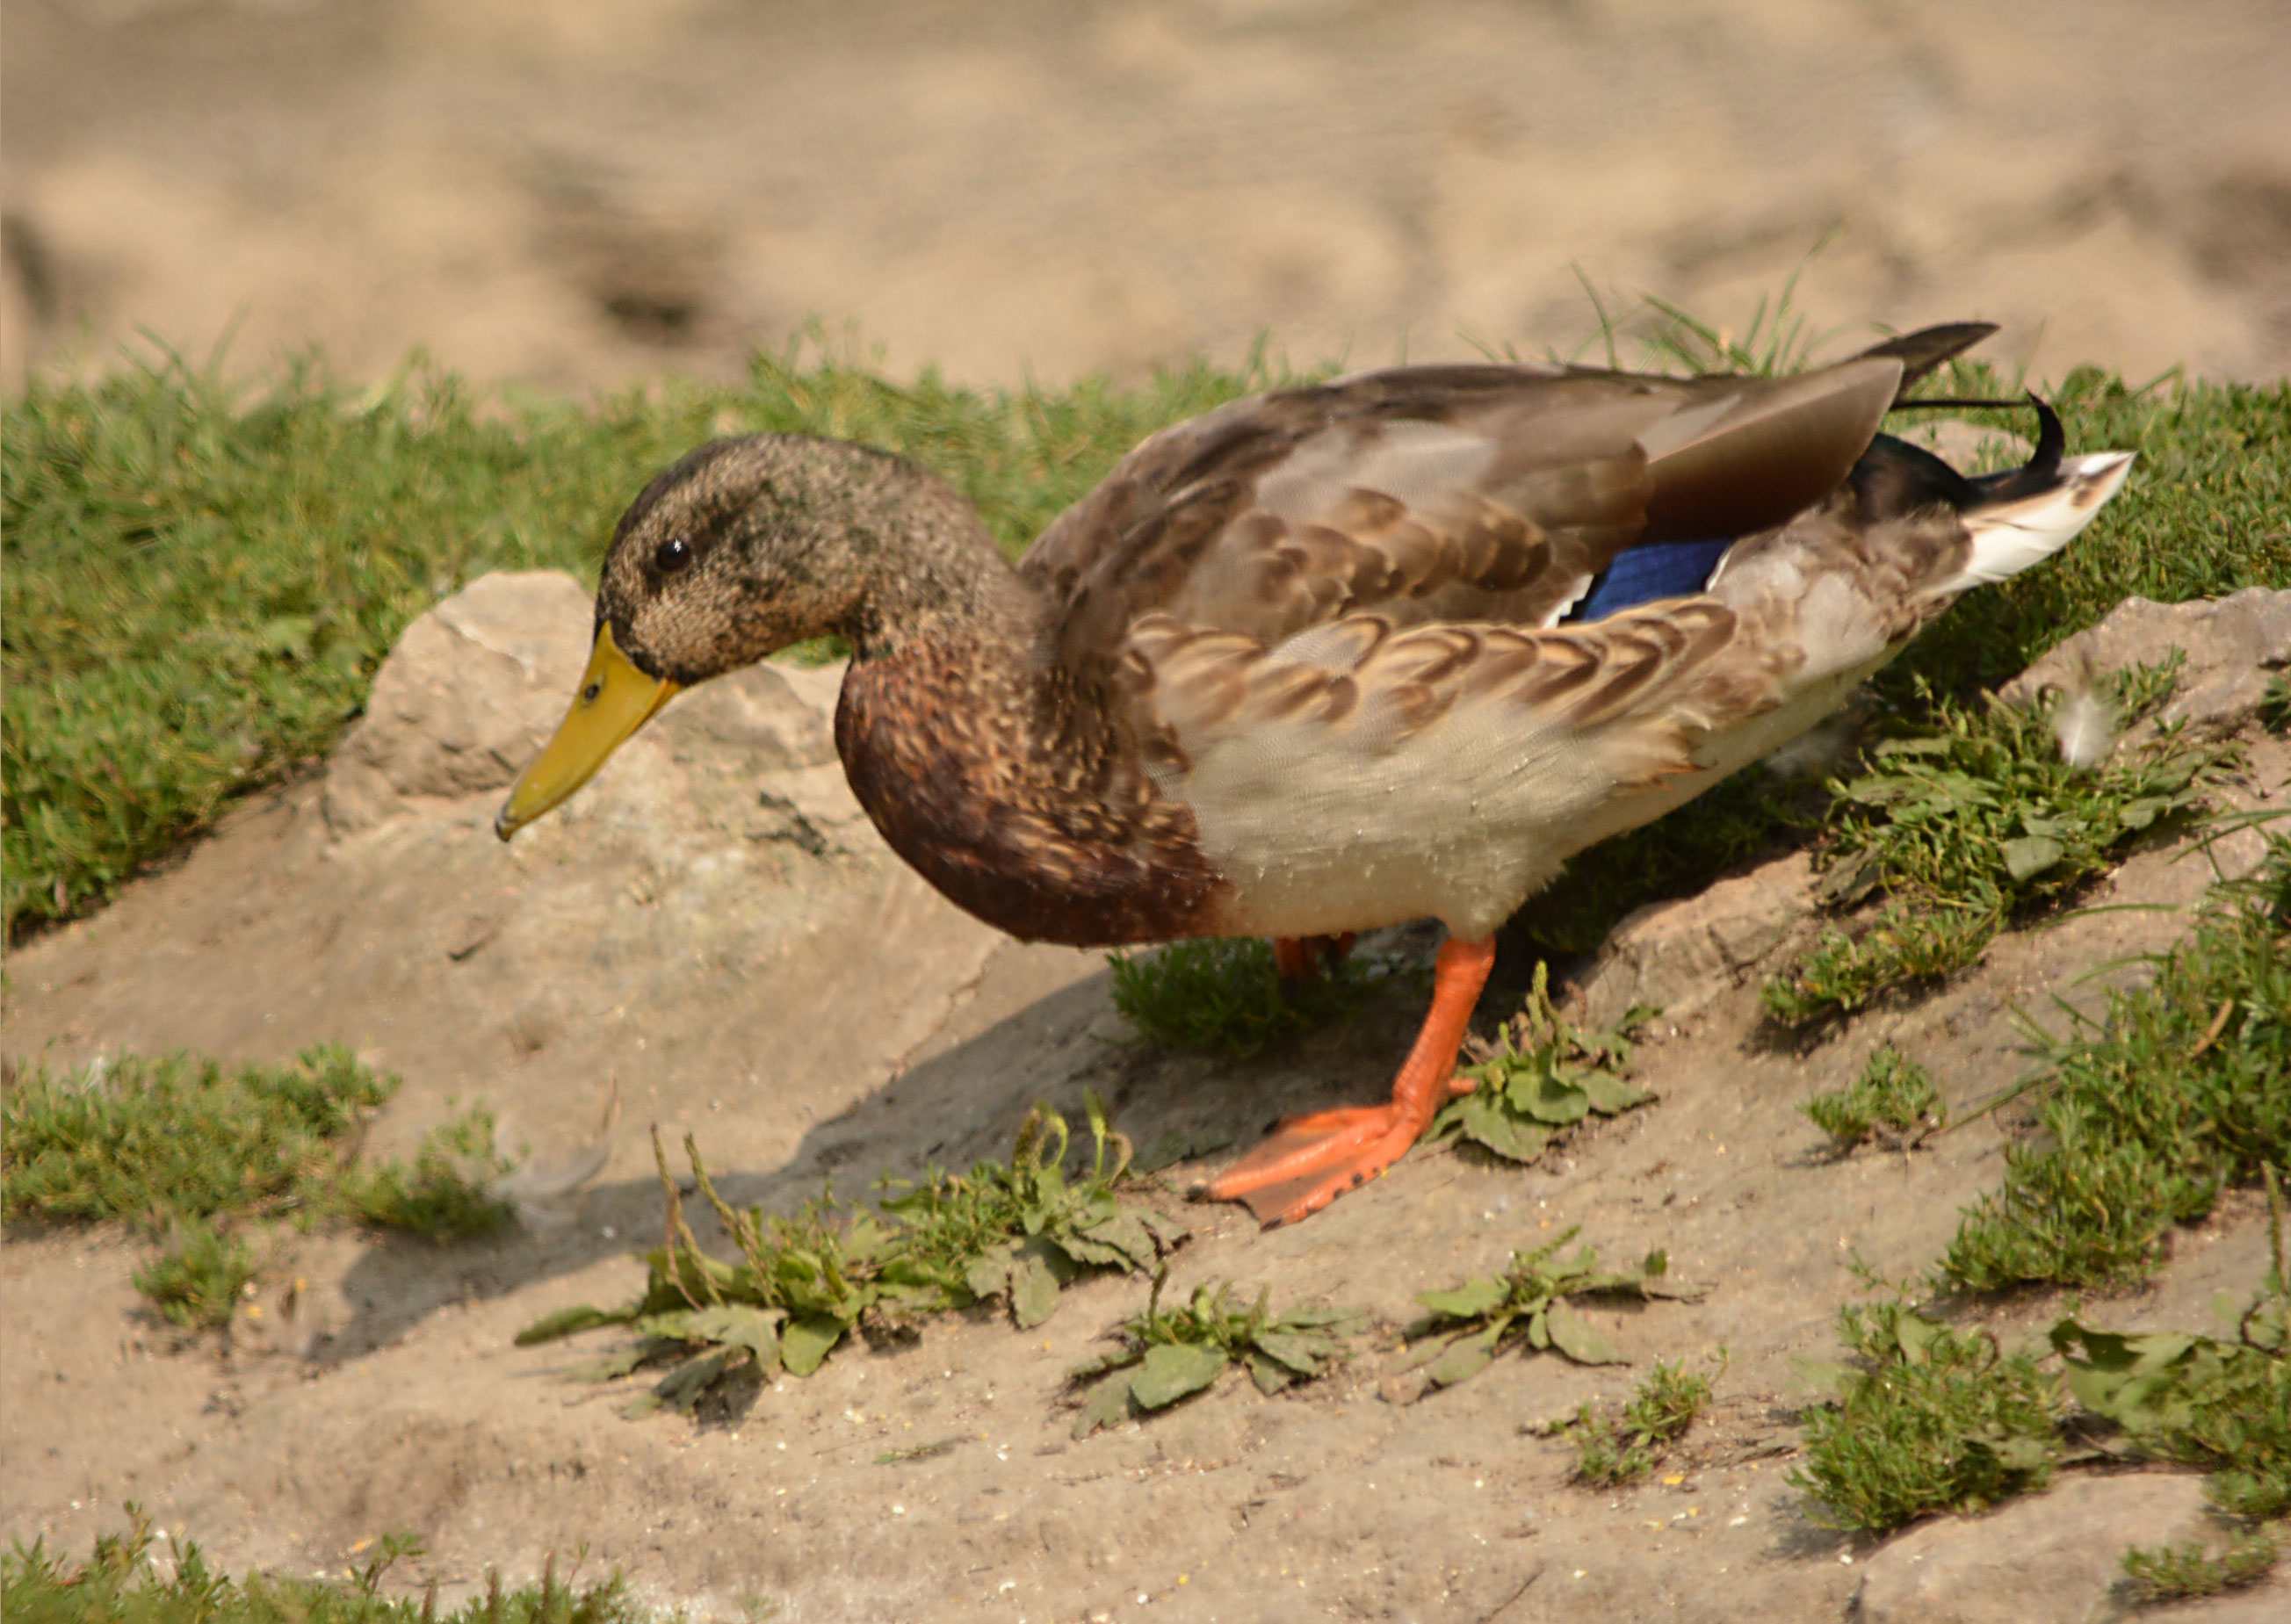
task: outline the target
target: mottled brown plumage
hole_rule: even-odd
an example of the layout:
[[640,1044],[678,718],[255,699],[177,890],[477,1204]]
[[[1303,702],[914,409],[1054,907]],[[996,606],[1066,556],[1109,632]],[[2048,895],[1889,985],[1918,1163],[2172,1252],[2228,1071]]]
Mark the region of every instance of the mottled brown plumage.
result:
[[2029,469],[1977,481],[1877,430],[1903,382],[1984,334],[1971,325],[1912,334],[1835,366],[1790,378],[1661,379],[1577,368],[1482,366],[1403,368],[1249,398],[1151,437],[1011,567],[951,486],[896,456],[835,442],[768,435],[705,446],[651,484],[622,519],[599,582],[598,652],[574,717],[502,813],[504,835],[567,792],[673,690],[828,631],[852,641],[836,736],[853,789],[891,847],[956,904],[1018,937],[1095,945],[1218,933],[1324,938],[1428,913],[1449,924],[1434,1013],[1390,1105],[1296,1131],[1218,1186],[1274,1217],[1306,1212],[1398,1154],[1444,1089],[1496,925],[1586,845],[1649,819],[1815,723],[1962,589],[2020,569],[2066,541],[2124,477],[2124,456],[2062,460],[2055,420]]

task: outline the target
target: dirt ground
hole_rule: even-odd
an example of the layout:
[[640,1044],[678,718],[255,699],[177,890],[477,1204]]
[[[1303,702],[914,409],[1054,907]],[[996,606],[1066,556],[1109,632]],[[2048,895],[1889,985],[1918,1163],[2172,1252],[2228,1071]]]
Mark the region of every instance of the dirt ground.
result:
[[36,362],[112,363],[139,333],[250,369],[316,342],[353,379],[388,374],[414,345],[481,378],[583,390],[679,369],[733,373],[752,343],[777,345],[808,318],[856,321],[898,371],[934,359],[965,383],[1120,374],[1205,350],[1231,362],[1267,330],[1301,360],[1469,356],[1476,344],[1571,347],[1595,325],[1577,270],[1612,301],[1659,292],[1738,327],[1827,232],[1838,232],[1801,290],[1818,326],[1990,318],[2007,327],[1992,353],[2050,377],[2090,361],[2143,380],[2177,364],[2207,374],[2273,378],[2291,365],[2291,18],[2276,0],[12,0],[0,21],[7,387]]
[[[551,1551],[625,1570],[646,1596],[706,1616],[804,1620],[1298,1619],[1835,1618],[1925,1551],[1826,1533],[1789,1485],[1804,1358],[1827,1358],[1854,1258],[1899,1277],[1936,1257],[1961,1205],[1998,1180],[2010,1122],[1977,1119],[1914,1153],[1831,1157],[1795,1107],[1890,1041],[1930,1067],[1959,1112],[2013,1081],[2029,1064],[2014,1012],[2096,1001],[2180,930],[2210,871],[2182,848],[2135,854],[2092,901],[2121,906],[1999,942],[1975,974],[1801,1047],[1761,1030],[1756,982],[1810,928],[1806,860],[1780,859],[1636,917],[1579,978],[1591,1009],[1644,997],[1665,1006],[1638,1071],[1658,1103],[1590,1128],[1528,1170],[1427,1152],[1298,1227],[1262,1233],[1239,1210],[1183,1200],[1191,1179],[1281,1113],[1379,1095],[1419,1013],[1403,995],[1248,1065],[1165,1054],[1126,1041],[1097,956],[1001,939],[934,896],[875,842],[821,752],[836,674],[762,669],[686,695],[559,814],[504,848],[486,827],[508,766],[555,712],[581,663],[582,589],[540,574],[486,578],[411,628],[327,772],[265,798],[101,915],[37,938],[11,956],[6,1049],[19,1065],[172,1046],[264,1058],[342,1039],[406,1079],[374,1142],[401,1148],[458,1098],[484,1097],[543,1170],[577,1160],[614,1087],[627,1105],[591,1188],[536,1203],[512,1234],[457,1248],[344,1235],[288,1243],[222,1342],[174,1339],[140,1308],[126,1279],[141,1250],[110,1235],[16,1233],[0,1256],[4,1530],[77,1550],[133,1499],[229,1566],[322,1571],[384,1532],[415,1531],[432,1553],[403,1577],[464,1595],[492,1564],[529,1578]],[[521,1351],[515,1332],[565,1305],[626,1301],[662,1219],[645,1127],[695,1135],[734,1198],[783,1210],[816,1190],[1001,1151],[1033,1099],[1077,1113],[1087,1087],[1146,1148],[1171,1135],[1194,1147],[1156,1199],[1189,1228],[1170,1288],[1224,1277],[1276,1300],[1368,1307],[1382,1329],[1331,1381],[1269,1401],[1236,1379],[1167,1416],[1075,1443],[1062,1374],[1146,1295],[1137,1278],[1083,1282],[1031,1334],[983,1313],[931,1323],[914,1344],[849,1352],[727,1417],[632,1420],[569,1373],[619,1333]],[[1417,1290],[1455,1282],[1575,1226],[1611,1264],[1662,1246],[1699,1299],[1594,1313],[1636,1369],[1516,1358],[1420,1403],[1395,1351]],[[1716,1407],[1668,1476],[1618,1494],[1568,1485],[1569,1451],[1528,1429],[1591,1398],[1620,1399],[1654,1357],[1703,1363],[1726,1349]],[[1862,1617],[1974,1618],[1960,1603],[2036,1584],[2022,1551],[2069,1538],[2082,1564],[2031,1620],[2110,1616],[2115,1550],[2192,1527],[2192,1483],[2175,1522],[2101,1523],[2075,1498],[2033,1502],[2040,1530],[1956,1523],[1957,1573],[1985,1539],[2007,1546],[1934,1607]],[[2158,1284],[2091,1311],[2123,1327],[2209,1327],[2215,1293],[2247,1294],[2265,1260],[2260,1215],[2241,1197],[2180,1238]],[[2239,800],[2279,799],[2291,752],[2259,735]],[[2062,1305],[2038,1296],[1992,1315],[2007,1339],[2031,1338]],[[1482,1008],[1483,1026],[1516,1005],[1528,961],[1510,954]],[[2227,1619],[2291,1598],[2281,1586],[2191,1616]],[[2078,1495],[2147,1491],[2138,1476],[2094,1479]]]

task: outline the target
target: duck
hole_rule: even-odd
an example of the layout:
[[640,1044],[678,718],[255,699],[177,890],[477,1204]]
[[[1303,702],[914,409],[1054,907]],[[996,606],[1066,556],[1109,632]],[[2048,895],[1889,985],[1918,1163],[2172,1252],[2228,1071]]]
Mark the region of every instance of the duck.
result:
[[1108,948],[1199,937],[1270,937],[1284,974],[1305,975],[1357,931],[1430,918],[1443,925],[1427,1015],[1385,1100],[1290,1118],[1206,1188],[1269,1224],[1296,1222],[1394,1166],[1455,1092],[1459,1049],[1494,961],[1497,928],[1591,845],[1660,816],[1817,725],[1961,594],[2035,565],[2072,540],[2126,479],[2130,453],[2067,454],[2059,416],[2038,399],[2039,438],[2026,465],[1975,477],[1883,429],[1908,386],[1995,330],[1973,321],[1925,328],[1796,375],[1658,375],[1558,364],[1406,365],[1250,395],[1149,436],[1011,563],[971,505],[944,478],[882,448],[784,433],[713,439],[650,480],[620,517],[599,571],[591,655],[563,724],[515,783],[494,824],[502,840],[567,799],[678,692],[826,634],[848,642],[833,736],[850,787],[888,845],[955,905],[1019,939]]

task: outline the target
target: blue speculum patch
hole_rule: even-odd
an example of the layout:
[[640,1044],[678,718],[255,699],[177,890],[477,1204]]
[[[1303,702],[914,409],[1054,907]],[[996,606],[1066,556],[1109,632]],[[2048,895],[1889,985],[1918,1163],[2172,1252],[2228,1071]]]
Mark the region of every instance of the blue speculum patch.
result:
[[1627,548],[1599,577],[1566,618],[1571,621],[1594,621],[1650,600],[1699,593],[1705,588],[1724,553],[1733,544],[1731,537],[1655,543]]

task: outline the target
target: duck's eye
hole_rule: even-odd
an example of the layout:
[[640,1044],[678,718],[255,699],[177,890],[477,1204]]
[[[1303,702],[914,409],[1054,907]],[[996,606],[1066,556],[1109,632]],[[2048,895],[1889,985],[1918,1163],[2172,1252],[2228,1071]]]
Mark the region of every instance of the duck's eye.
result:
[[693,551],[688,542],[683,537],[673,537],[659,544],[655,556],[655,567],[663,574],[678,574],[693,561]]

